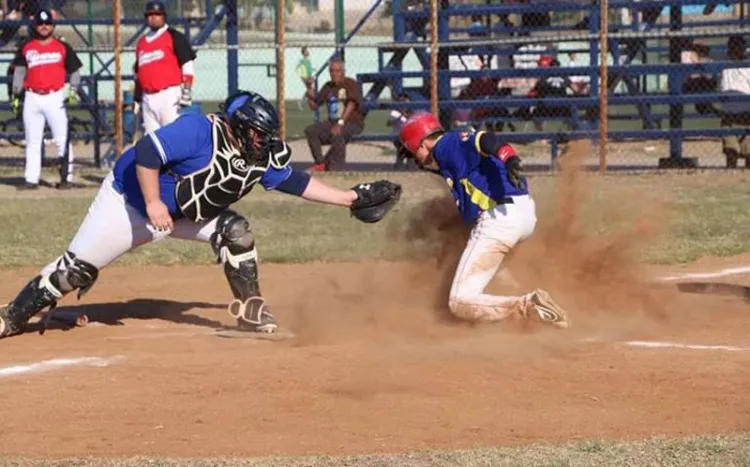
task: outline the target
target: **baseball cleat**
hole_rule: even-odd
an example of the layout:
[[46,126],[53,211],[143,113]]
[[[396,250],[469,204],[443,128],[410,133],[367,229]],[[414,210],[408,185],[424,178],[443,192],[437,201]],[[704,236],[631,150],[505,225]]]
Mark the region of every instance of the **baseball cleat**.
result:
[[229,305],[228,310],[230,314],[237,319],[237,325],[240,330],[253,332],[266,333],[272,333],[276,331],[278,327],[274,318],[266,306],[262,297],[251,297],[244,301],[236,299]]
[[528,299],[528,304],[525,313],[527,318],[537,320],[543,323],[552,325],[559,328],[569,328],[569,322],[567,312],[561,307],[550,297],[549,293],[542,289],[537,289],[533,291]]

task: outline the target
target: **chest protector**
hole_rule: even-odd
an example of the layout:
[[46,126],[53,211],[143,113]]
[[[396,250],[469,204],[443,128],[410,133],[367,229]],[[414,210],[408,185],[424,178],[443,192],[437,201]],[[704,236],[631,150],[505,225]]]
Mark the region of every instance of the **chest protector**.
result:
[[213,152],[210,163],[204,168],[189,175],[179,178],[176,187],[176,197],[177,203],[185,217],[195,222],[207,221],[217,216],[228,207],[250,192],[267,170],[270,164],[270,157],[265,151],[249,164],[236,146],[231,143],[229,126],[215,115],[209,115],[212,124]]

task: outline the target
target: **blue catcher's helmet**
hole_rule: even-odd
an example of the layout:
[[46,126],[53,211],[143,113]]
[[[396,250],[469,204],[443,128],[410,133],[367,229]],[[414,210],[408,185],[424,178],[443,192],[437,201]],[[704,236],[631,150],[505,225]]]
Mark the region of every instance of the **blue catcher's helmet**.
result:
[[252,146],[252,139],[248,137],[250,128],[263,135],[263,150],[268,150],[273,142],[278,136],[280,125],[278,114],[274,106],[267,100],[259,94],[248,91],[240,91],[227,98],[221,108],[232,129],[234,135],[242,145],[244,153],[249,156],[255,152]]

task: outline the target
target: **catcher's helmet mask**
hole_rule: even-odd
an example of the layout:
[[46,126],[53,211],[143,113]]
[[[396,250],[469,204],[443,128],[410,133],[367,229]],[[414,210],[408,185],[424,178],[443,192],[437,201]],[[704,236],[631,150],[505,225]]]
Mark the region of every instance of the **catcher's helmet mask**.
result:
[[[278,133],[280,125],[277,111],[271,103],[257,93],[246,91],[239,91],[226,99],[220,107],[230,125],[233,134],[240,144],[244,156],[249,160],[255,155],[272,149],[274,140],[278,138]],[[253,134],[261,135],[262,139],[260,147],[256,148],[254,142]]]

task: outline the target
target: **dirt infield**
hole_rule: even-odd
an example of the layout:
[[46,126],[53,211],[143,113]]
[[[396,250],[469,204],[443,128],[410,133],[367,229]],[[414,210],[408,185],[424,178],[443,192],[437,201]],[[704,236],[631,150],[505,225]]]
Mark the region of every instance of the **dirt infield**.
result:
[[[672,283],[660,287],[662,314],[634,313],[627,300],[597,311],[572,295],[556,294],[570,309],[575,327],[567,331],[521,329],[513,324],[466,327],[444,319],[435,309],[431,284],[419,282],[419,274],[430,266],[401,263],[313,263],[302,265],[262,265],[262,286],[281,323],[298,333],[298,339],[281,342],[224,339],[211,335],[213,329],[232,320],[223,308],[229,294],[219,267],[109,268],[81,303],[93,322],[84,328],[19,336],[0,342],[0,393],[3,397],[3,432],[13,434],[12,442],[3,443],[2,454],[52,458],[86,455],[113,457],[136,455],[186,457],[365,453],[567,441],[591,438],[636,439],[652,436],[750,431],[750,400],[746,396],[750,358],[750,308],[744,299],[732,296],[678,293]],[[655,275],[717,270],[750,264],[750,257],[704,261],[680,268],[648,270]],[[0,294],[8,298],[36,271],[32,270],[1,271]],[[700,280],[750,285],[750,274]],[[70,359],[37,366],[24,366],[53,359]]]

